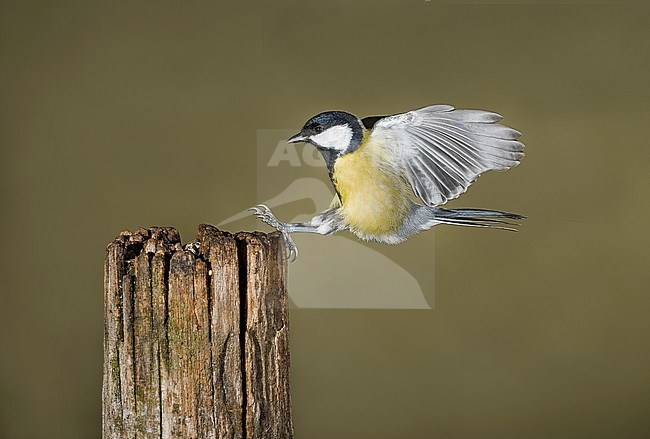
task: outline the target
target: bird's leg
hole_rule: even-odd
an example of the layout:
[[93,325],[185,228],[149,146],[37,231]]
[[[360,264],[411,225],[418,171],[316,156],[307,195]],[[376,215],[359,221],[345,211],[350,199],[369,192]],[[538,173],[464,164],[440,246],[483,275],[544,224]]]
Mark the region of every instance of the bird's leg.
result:
[[298,254],[298,249],[294,242],[290,236],[291,231],[287,228],[288,224],[280,222],[271,211],[271,209],[264,205],[260,205],[248,209],[253,212],[256,217],[277,230],[282,233],[288,252],[288,257],[291,262],[296,261]]
[[291,238],[289,233],[308,233],[329,234],[338,230],[339,225],[336,217],[332,215],[333,210],[328,210],[316,216],[307,222],[299,223],[283,223],[279,221],[268,207],[264,205],[259,205],[249,209],[254,212],[255,216],[264,222],[282,233],[289,252],[289,257],[291,261],[295,261],[298,255],[298,250],[295,244]]

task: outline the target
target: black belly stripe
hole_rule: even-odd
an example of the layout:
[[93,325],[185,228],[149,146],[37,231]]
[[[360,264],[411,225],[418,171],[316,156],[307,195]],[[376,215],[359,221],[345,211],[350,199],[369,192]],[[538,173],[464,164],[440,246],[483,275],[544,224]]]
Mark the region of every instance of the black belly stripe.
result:
[[340,202],[342,203],[341,196],[337,188],[335,179],[334,178],[334,166],[336,161],[340,156],[340,152],[330,149],[317,147],[317,148],[323,157],[325,162],[328,169],[328,174],[334,188],[338,197]]

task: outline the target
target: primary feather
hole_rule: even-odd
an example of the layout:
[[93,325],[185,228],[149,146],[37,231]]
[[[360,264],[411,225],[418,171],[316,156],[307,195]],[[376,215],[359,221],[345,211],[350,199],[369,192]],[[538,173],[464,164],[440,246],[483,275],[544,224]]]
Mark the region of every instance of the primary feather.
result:
[[396,164],[409,183],[416,196],[429,206],[441,205],[465,192],[481,173],[491,170],[504,171],[519,164],[524,155],[523,151],[524,145],[516,139],[522,134],[514,129],[498,124],[502,117],[495,113],[479,110],[457,110],[448,105],[436,105],[409,112],[372,120],[372,130],[367,140],[367,146],[373,149],[381,149],[388,157],[390,162]]

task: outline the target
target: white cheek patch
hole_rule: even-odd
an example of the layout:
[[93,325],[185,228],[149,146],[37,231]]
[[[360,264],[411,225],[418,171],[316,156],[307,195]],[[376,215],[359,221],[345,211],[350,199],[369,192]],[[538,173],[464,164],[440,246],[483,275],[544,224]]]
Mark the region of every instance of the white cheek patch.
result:
[[339,125],[329,128],[321,133],[311,136],[311,140],[319,146],[325,148],[333,149],[342,151],[348,148],[353,137],[353,133],[351,127],[347,125]]

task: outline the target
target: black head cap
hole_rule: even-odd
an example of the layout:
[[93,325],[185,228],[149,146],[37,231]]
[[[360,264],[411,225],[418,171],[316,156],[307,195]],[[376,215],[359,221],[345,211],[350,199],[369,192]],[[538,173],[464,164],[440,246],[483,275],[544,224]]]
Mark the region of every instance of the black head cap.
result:
[[[311,143],[319,149],[328,149],[337,150],[339,154],[343,154],[351,152],[357,149],[360,145],[363,139],[363,126],[360,120],[355,116],[349,113],[340,111],[327,111],[319,114],[309,119],[305,124],[300,133],[290,138],[288,142],[306,142]],[[341,136],[320,136],[318,136],[335,127],[342,127],[335,132]],[[321,143],[319,137],[324,140],[327,137],[328,143]]]

